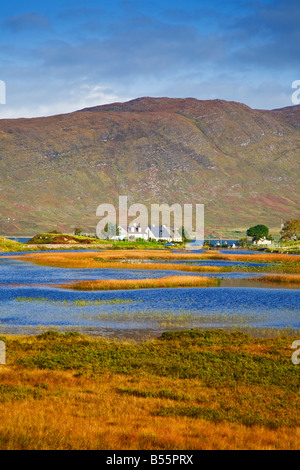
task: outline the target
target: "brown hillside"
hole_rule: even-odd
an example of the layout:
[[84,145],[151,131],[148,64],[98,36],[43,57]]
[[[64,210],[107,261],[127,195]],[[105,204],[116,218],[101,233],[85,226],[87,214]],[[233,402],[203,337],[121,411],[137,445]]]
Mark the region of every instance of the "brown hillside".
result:
[[88,231],[94,231],[98,221],[95,214],[98,205],[105,202],[117,204],[119,195],[128,195],[130,203],[205,203],[206,230],[211,231],[216,227],[239,228],[261,223],[278,228],[282,219],[299,217],[299,204],[300,106],[271,111],[254,110],[243,104],[219,100],[201,101],[194,99],[141,98],[125,103],[118,103],[90,108],[68,114],[42,118],[28,119],[0,120],[0,218],[10,217],[14,221],[2,227],[8,233],[35,233],[57,228],[68,232],[77,225]]

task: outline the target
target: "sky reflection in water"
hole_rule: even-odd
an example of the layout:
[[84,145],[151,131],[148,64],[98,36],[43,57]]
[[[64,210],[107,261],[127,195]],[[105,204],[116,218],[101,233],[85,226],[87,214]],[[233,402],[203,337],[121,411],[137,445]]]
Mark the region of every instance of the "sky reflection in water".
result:
[[[300,298],[298,289],[250,287],[230,287],[230,280],[248,276],[253,277],[253,273],[222,273],[204,274],[228,279],[228,287],[164,289],[148,289],[128,291],[82,292],[55,288],[50,284],[86,279],[133,279],[168,276],[179,272],[171,271],[92,269],[64,269],[44,267],[9,258],[2,258],[0,262],[0,333],[16,333],[37,332],[41,328],[58,328],[105,334],[118,331],[126,334],[139,330],[160,332],[171,329],[198,327],[226,327],[243,326],[266,328],[300,328]],[[233,265],[230,261],[204,261],[212,265]],[[195,273],[180,273],[194,275]]]

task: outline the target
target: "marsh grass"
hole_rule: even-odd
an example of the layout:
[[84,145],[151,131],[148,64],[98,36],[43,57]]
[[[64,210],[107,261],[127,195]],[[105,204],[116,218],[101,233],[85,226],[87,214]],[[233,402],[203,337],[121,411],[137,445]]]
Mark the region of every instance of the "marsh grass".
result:
[[239,272],[250,272],[261,273],[259,272],[274,274],[300,274],[300,263],[296,258],[293,263],[291,262],[280,262],[273,264],[269,264],[265,266],[244,266],[238,265],[230,268],[233,270]]
[[201,287],[218,286],[220,282],[218,279],[208,277],[196,276],[181,276],[169,276],[161,278],[147,279],[120,279],[98,280],[90,280],[74,282],[58,285],[62,288],[85,291],[110,290],[144,289],[153,288],[169,288],[192,287]]
[[252,337],[241,332],[227,332],[220,330],[194,330],[165,332],[160,338],[140,344],[112,341],[71,333],[65,334],[49,331],[37,336],[1,337],[6,343],[8,365],[0,368],[0,380],[2,395],[0,402],[0,449],[166,449],[300,449],[299,420],[300,416],[299,371],[291,361],[291,345],[295,337],[282,336],[265,339]]
[[99,261],[97,268],[116,269],[124,269],[157,270],[168,270],[179,271],[216,273],[229,271],[227,267],[211,266],[196,266],[179,264],[165,263],[159,263],[153,262],[149,263],[141,262],[136,263],[128,261],[123,262],[113,261],[102,261],[97,258],[94,260]]
[[[137,323],[145,325],[148,321],[154,329],[163,329],[192,328],[196,327],[198,328],[209,327],[219,325],[225,328],[229,326],[234,329],[235,328],[242,327],[254,321],[256,317],[249,315],[216,313],[204,315],[199,312],[185,310],[175,313],[168,311],[159,311],[153,312],[145,310],[137,310],[131,311],[114,311],[94,313],[85,312],[81,315],[83,318],[100,322],[106,322],[123,325],[124,323],[137,325]],[[262,314],[260,318],[262,320],[265,316]]]
[[16,302],[37,303],[50,303],[53,305],[61,306],[61,305],[65,306],[76,307],[97,306],[108,305],[121,305],[126,304],[139,303],[143,300],[138,300],[134,301],[131,299],[97,299],[93,300],[85,299],[75,299],[74,301],[66,300],[54,300],[42,297],[20,297],[20,296],[15,299]]
[[[132,269],[170,269],[203,272],[220,272],[230,270],[228,267],[204,266],[195,266],[171,264],[172,261],[216,260],[258,263],[277,263],[272,269],[287,269],[300,270],[300,265],[294,255],[271,253],[261,253],[248,255],[232,254],[223,254],[213,251],[198,253],[179,253],[162,250],[106,250],[99,252],[98,256],[93,252],[82,252],[60,253],[56,252],[48,253],[32,253],[24,255],[18,255],[14,257],[27,261],[30,261],[40,265],[65,268],[95,269],[99,268]],[[152,261],[152,263],[134,263],[131,261],[144,261]],[[247,269],[247,267],[236,267],[240,270]],[[168,261],[169,263],[159,263],[159,261]]]
[[[212,273],[225,271],[225,268],[214,266],[199,266],[183,265],[167,263],[160,263],[150,262],[152,263],[140,262],[136,263],[131,261],[140,261],[147,258],[144,252],[144,259],[140,253],[137,254],[124,251],[122,259],[118,253],[110,252],[101,253],[101,257],[95,257],[95,253],[46,253],[30,254],[16,257],[23,260],[33,262],[39,265],[64,268],[97,269],[123,269],[158,270],[170,270],[194,272],[208,272]],[[153,261],[155,259],[147,252],[149,261]],[[170,259],[162,257],[165,262]],[[185,258],[190,261],[193,258]]]
[[265,275],[255,279],[262,281],[270,283],[279,283],[300,284],[300,275],[294,274],[296,275],[288,274],[271,274],[269,275]]

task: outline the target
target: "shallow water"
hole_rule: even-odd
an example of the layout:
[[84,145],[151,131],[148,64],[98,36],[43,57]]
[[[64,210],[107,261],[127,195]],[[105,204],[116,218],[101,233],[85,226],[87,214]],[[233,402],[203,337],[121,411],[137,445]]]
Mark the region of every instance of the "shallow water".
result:
[[[18,260],[11,258],[0,258],[0,287],[4,284],[17,284],[21,285],[28,284],[58,284],[72,281],[102,279],[130,279],[157,278],[173,274],[196,275],[210,276],[223,278],[224,277],[232,278],[253,277],[253,273],[241,273],[237,272],[223,273],[203,273],[185,272],[173,270],[164,270],[116,269],[81,269],[53,268],[35,265],[34,263]],[[198,261],[194,261],[195,264],[202,264],[212,266],[226,266],[239,265],[250,266],[255,263],[234,263],[230,261],[209,260],[206,262]],[[178,264],[183,263],[179,260]]]
[[[138,336],[142,332],[151,332],[154,336],[166,330],[196,327],[245,327],[269,329],[280,329],[285,328],[300,329],[300,298],[299,289],[284,286],[268,288],[256,281],[242,281],[241,278],[253,277],[253,273],[203,273],[202,275],[222,278],[221,287],[195,288],[152,289],[96,292],[84,292],[61,289],[54,286],[56,284],[85,279],[134,279],[150,277],[162,277],[177,273],[195,275],[195,273],[185,273],[178,271],[92,269],[66,269],[45,267],[10,258],[1,258],[0,263],[0,333],[19,334],[34,333],[51,328],[85,332],[104,335]],[[208,261],[212,265],[228,265],[228,262]]]

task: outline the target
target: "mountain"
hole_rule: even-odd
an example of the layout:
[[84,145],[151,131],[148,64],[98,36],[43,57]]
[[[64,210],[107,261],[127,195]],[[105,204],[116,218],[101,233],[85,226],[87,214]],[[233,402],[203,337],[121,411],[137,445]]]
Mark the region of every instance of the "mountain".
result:
[[219,228],[232,228],[244,230],[250,226],[261,223],[279,229],[281,221],[299,216],[300,105],[274,110],[256,110],[240,103],[221,100],[209,100],[158,98],[145,97],[126,102],[93,107],[67,114],[40,118],[6,119],[0,120],[0,219],[10,218],[9,223],[0,225],[0,230],[13,234],[32,234],[56,229],[69,232],[77,226],[94,233],[97,222],[96,211],[99,204],[111,203],[117,206],[119,195],[128,195],[128,204],[139,203],[149,205],[153,203],[205,204],[205,227],[207,233]]

